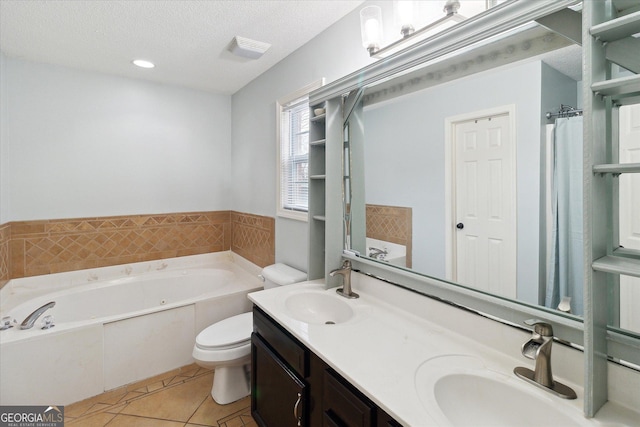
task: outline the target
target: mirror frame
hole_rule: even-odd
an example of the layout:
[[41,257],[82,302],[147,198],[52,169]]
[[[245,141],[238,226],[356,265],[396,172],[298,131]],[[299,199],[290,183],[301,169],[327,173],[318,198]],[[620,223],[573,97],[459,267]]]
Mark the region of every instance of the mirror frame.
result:
[[[580,2],[576,0],[511,0],[482,13],[393,55],[384,60],[378,61],[317,90],[310,95],[310,105],[330,100],[343,99],[344,95],[408,71],[502,33],[565,9]],[[354,252],[327,245],[326,253],[341,251],[343,257],[352,261],[355,270],[398,286],[472,310],[498,321],[525,329],[524,321],[534,317],[553,323],[555,336],[559,339],[580,346],[591,345],[585,338],[585,327],[582,319],[543,307],[530,305],[487,294],[440,280],[357,256]],[[640,344],[640,337],[608,328],[606,335],[609,343],[607,353],[610,358],[620,359],[640,365],[640,355],[637,349]],[[343,229],[327,229],[326,234],[339,234],[332,237],[333,241],[344,242]],[[343,217],[343,211],[326,212],[327,216]],[[335,125],[343,126],[342,122]]]

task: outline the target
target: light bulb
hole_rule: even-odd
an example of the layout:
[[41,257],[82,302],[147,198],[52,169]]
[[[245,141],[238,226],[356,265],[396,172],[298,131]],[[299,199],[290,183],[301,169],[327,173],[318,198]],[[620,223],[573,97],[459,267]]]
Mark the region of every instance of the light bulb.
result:
[[361,33],[363,46],[368,49],[372,49],[377,50],[382,39],[382,14],[380,6],[367,6],[361,10],[360,14],[361,22]]

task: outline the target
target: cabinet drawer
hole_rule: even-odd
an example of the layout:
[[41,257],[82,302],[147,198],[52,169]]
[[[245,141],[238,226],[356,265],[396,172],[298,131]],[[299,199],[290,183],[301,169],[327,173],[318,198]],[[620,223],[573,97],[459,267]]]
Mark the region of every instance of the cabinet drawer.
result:
[[287,332],[282,329],[270,318],[258,308],[254,306],[253,313],[254,331],[261,336],[280,357],[284,361],[289,365],[291,369],[304,378],[308,377],[308,352],[304,346],[299,343],[296,339]]
[[351,386],[344,383],[333,370],[327,369],[324,374],[323,394],[324,426],[357,427],[372,427],[375,417],[376,406],[369,399],[362,395]]

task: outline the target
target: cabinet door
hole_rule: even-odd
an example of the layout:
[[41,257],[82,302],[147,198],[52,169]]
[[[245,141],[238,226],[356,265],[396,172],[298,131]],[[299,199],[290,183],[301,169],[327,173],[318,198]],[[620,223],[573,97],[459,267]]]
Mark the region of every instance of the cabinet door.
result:
[[252,392],[251,396],[252,416],[261,427],[289,427],[306,426],[307,388],[304,382],[292,371],[281,360],[255,332],[252,336]]
[[324,419],[323,423],[323,427],[372,427],[375,417],[375,405],[351,386],[345,383],[336,373],[330,369],[325,371],[324,377],[323,400]]
[[402,427],[402,425],[396,421],[394,419],[381,409],[378,409],[378,418],[377,427]]

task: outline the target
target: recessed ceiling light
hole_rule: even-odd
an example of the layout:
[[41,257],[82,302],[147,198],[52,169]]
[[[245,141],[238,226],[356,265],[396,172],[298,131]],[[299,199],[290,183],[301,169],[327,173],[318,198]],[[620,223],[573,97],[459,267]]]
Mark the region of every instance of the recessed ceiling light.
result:
[[144,60],[140,59],[135,59],[137,60],[133,60],[132,63],[137,66],[143,68],[154,68],[155,66],[155,64],[149,61]]

